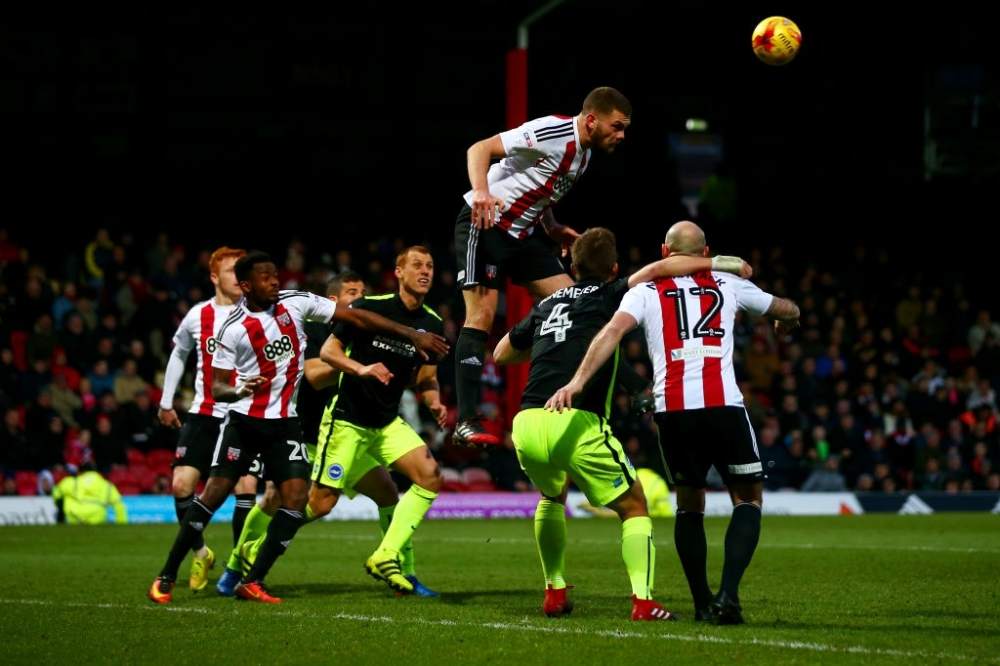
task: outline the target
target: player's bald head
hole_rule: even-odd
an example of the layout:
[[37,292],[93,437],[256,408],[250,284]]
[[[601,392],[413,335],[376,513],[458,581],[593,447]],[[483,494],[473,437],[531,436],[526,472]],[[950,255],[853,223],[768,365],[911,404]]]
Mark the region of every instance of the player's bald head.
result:
[[664,242],[672,254],[702,255],[706,246],[705,232],[696,224],[689,221],[680,221],[671,226],[667,232]]

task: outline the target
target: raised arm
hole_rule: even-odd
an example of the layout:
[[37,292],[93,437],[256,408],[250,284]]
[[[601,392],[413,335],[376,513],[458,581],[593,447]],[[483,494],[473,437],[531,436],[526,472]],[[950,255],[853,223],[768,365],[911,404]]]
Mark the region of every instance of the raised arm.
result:
[[664,277],[674,277],[712,270],[731,273],[747,279],[753,275],[752,267],[739,257],[720,255],[712,258],[681,255],[672,255],[665,258],[649,264],[640,269],[629,277],[628,284],[630,288],[642,283]]

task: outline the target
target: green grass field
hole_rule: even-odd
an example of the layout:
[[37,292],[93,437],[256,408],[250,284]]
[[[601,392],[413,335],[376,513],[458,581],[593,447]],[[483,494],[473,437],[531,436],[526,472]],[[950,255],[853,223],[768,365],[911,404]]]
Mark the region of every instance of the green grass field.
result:
[[[179,585],[171,607],[154,607],[143,594],[160,567],[176,528],[169,526],[0,528],[0,663],[215,663],[370,663],[617,664],[672,661],[708,663],[835,663],[869,661],[884,663],[1000,663],[1000,517],[973,513],[929,516],[874,516],[815,518],[765,517],[760,549],[745,578],[741,595],[748,624],[740,627],[707,626],[693,622],[686,584],[672,544],[672,521],[657,521],[657,597],[683,618],[675,623],[632,623],[628,619],[630,593],[619,550],[617,520],[570,520],[567,563],[577,609],[570,618],[548,619],[540,615],[541,581],[529,521],[427,521],[416,536],[418,570],[424,582],[442,592],[441,599],[397,598],[363,573],[362,562],[378,540],[376,523],[326,523],[306,526],[270,576],[271,590],[285,599],[283,606],[265,606],[216,597],[213,589],[196,595]],[[710,579],[717,585],[726,520],[709,519]],[[211,526],[208,543],[221,553],[231,537],[228,524]]]

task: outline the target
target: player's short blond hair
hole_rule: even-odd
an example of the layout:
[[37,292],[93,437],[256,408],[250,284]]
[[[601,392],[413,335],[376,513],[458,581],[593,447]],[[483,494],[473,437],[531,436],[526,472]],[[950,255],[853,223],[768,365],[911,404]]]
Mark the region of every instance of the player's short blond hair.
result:
[[433,257],[432,253],[426,246],[420,245],[413,245],[407,247],[400,251],[396,258],[395,265],[400,268],[404,266],[410,253],[415,252],[423,254]]

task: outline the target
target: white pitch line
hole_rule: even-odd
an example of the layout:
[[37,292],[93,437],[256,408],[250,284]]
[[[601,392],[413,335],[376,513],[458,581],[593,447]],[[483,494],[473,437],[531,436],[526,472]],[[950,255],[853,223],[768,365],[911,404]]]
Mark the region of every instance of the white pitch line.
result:
[[[908,658],[934,659],[944,661],[956,660],[982,662],[991,660],[975,656],[950,653],[935,653],[887,648],[879,648],[856,645],[838,645],[801,641],[786,641],[756,638],[739,639],[701,634],[664,634],[644,633],[621,630],[599,630],[580,628],[545,626],[522,623],[493,622],[477,623],[446,619],[430,620],[419,618],[398,618],[387,616],[374,616],[339,612],[325,615],[324,618],[369,624],[374,622],[407,625],[440,626],[462,628],[488,628],[506,631],[581,636],[600,636],[615,639],[643,639],[760,647],[817,652],[825,652]],[[0,599],[0,604],[15,604],[59,607],[94,608],[130,611],[140,609],[222,615],[235,614],[221,610],[191,607],[162,607],[146,605],[96,603],[92,604],[33,599]],[[287,617],[315,618],[315,613],[276,609],[269,614]],[[1000,663],[994,658],[991,663]]]
[[[157,606],[147,605],[119,604],[103,603],[67,602],[49,600],[27,599],[6,599],[0,598],[0,604],[11,604],[66,607],[75,608],[92,608],[126,610],[133,610],[139,608],[151,610],[156,610]],[[199,607],[185,607],[167,606],[160,609],[175,612],[183,612],[203,614],[212,614],[212,610]]]
[[[871,550],[911,552],[939,552],[1000,554],[1000,549],[933,546],[899,546],[868,544],[853,544],[771,543],[759,543],[758,548],[790,549]],[[371,534],[349,533],[319,533],[315,531],[302,531],[296,535],[296,539],[343,540],[348,541],[371,541],[377,544],[379,534],[375,530]],[[453,537],[426,536],[426,542],[437,541],[458,543],[535,544],[534,540],[529,538]],[[603,540],[597,539],[575,539],[569,536],[567,544],[601,545],[599,544],[615,545],[614,539]],[[655,545],[672,546],[673,540],[657,540]],[[723,543],[719,542],[708,546],[722,547]]]

